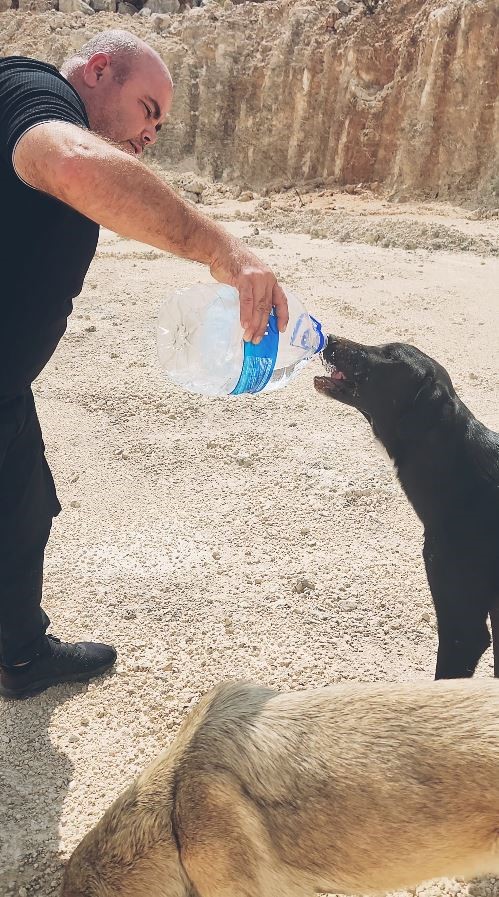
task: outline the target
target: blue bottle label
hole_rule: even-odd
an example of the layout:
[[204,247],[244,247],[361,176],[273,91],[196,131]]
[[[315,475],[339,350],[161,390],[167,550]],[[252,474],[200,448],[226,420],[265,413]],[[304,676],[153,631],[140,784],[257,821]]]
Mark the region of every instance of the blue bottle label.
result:
[[278,351],[279,335],[277,324],[277,319],[272,309],[265,335],[258,345],[248,342],[244,342],[244,354],[243,363],[239,380],[231,394],[235,395],[245,393],[256,393],[262,390],[270,380],[275,366]]

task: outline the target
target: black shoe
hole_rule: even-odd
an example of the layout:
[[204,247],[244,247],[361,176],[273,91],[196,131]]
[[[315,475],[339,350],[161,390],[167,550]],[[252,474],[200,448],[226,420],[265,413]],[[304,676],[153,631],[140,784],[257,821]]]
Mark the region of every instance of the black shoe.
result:
[[23,698],[37,694],[54,685],[70,682],[81,682],[86,681],[107,671],[116,662],[117,652],[113,647],[104,644],[88,642],[79,642],[74,644],[63,642],[53,636],[49,635],[44,637],[41,649],[32,661],[22,667],[0,667],[0,695],[8,699]]

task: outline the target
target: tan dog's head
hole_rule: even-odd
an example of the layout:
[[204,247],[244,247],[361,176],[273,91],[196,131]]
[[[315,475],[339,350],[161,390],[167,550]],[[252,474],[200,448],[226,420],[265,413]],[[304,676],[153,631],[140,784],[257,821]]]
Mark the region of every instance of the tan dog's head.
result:
[[191,889],[179,859],[177,846],[173,835],[170,810],[157,801],[155,805],[149,804],[146,794],[141,793],[136,783],[111,807],[100,821],[83,839],[70,858],[64,874],[61,897],[187,897]]

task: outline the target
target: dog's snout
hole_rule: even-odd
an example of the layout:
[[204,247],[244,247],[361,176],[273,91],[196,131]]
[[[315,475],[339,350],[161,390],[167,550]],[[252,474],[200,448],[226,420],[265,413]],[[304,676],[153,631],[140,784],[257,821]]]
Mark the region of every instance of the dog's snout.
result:
[[334,364],[334,355],[336,351],[341,340],[337,337],[328,333],[325,345],[322,351],[322,357],[326,364]]

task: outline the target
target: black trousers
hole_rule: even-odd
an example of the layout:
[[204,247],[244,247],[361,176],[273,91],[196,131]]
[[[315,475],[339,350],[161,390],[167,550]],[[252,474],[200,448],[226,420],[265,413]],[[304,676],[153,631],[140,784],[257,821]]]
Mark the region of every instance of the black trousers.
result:
[[53,519],[61,510],[51,473],[45,457],[42,435],[31,389],[16,398],[0,400],[0,664],[7,666],[29,660],[35,656],[50,620],[41,608],[44,552],[49,536]]

